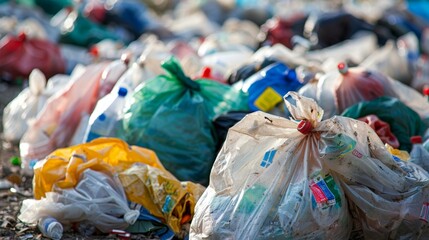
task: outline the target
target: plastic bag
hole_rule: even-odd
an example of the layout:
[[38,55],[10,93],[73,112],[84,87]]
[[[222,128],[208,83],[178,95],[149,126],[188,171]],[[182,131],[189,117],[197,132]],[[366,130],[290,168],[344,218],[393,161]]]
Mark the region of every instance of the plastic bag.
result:
[[153,151],[135,146],[130,146],[126,143],[118,139],[110,138],[101,138],[88,143],[74,146],[67,148],[59,149],[53,152],[43,160],[38,162],[34,168],[33,189],[35,198],[39,199],[45,196],[46,193],[52,191],[54,186],[61,188],[70,188],[76,186],[80,173],[89,167],[94,170],[101,171],[111,174],[123,171],[138,162],[146,164],[164,170],[156,155]]
[[341,115],[357,119],[371,114],[375,115],[383,121],[388,123],[392,132],[397,138],[399,142],[399,149],[410,151],[412,146],[411,147],[410,137],[417,135],[423,135],[427,127],[424,122],[420,119],[419,115],[396,98],[386,97],[381,97],[371,101],[367,101],[356,104],[345,110]]
[[243,81],[259,71],[264,68],[276,62],[276,60],[272,58],[264,58],[263,61],[259,62],[255,62],[244,65],[237,69],[229,76],[228,81],[227,79],[228,84],[233,84],[240,81]]
[[383,143],[388,144],[394,148],[398,148],[400,144],[398,140],[395,135],[391,132],[390,125],[387,123],[379,119],[376,115],[372,114],[368,115],[357,119],[364,122],[365,122],[375,131],[382,141]]
[[[420,218],[421,209],[425,207],[429,194],[429,174],[415,164],[404,162],[392,156],[372,129],[365,123],[348,118],[337,116],[321,122],[323,110],[311,99],[300,96],[292,91],[285,96],[287,106],[294,120],[289,120],[258,112],[250,114],[230,130],[226,142],[213,166],[210,184],[197,204],[194,219],[191,225],[191,238],[196,239],[210,238],[229,239],[299,238],[348,239],[351,229],[351,216],[362,225],[365,238],[371,239],[375,236],[380,239],[418,236],[426,225]],[[349,212],[347,203],[350,203],[355,212]]]
[[52,42],[45,40],[27,38],[26,33],[22,33],[17,36],[12,36],[10,35],[3,38],[0,43],[0,75],[7,80],[12,80],[18,78],[27,78],[33,69],[37,68],[44,73],[47,78],[59,73],[65,73],[65,64],[60,52],[60,49]]
[[131,101],[131,105],[126,111],[124,118],[124,139],[131,144],[142,146],[152,149],[156,152],[164,166],[175,176],[180,180],[189,180],[203,184],[208,182],[208,175],[214,158],[216,142],[212,134],[212,121],[214,117],[230,110],[247,110],[246,102],[247,98],[242,92],[216,82],[207,80],[201,80],[193,81],[184,75],[176,60],[172,58],[162,64],[163,68],[167,71],[167,75],[161,75],[145,82],[139,86]]
[[130,209],[122,186],[117,177],[90,169],[86,169],[79,177],[79,183],[74,187],[47,193],[46,197],[40,200],[28,199],[24,200],[19,217],[20,220],[27,223],[36,223],[40,218],[48,216],[53,217],[63,224],[71,225],[73,223],[85,221],[94,226],[102,232],[107,233],[114,229],[125,229],[136,221],[139,215],[139,211]]
[[104,39],[110,39],[117,40],[118,36],[109,31],[102,26],[95,23],[86,18],[76,9],[72,7],[68,7],[58,12],[51,20],[51,24],[57,28],[61,29],[61,33],[60,42],[70,44],[86,47],[99,42]]
[[36,117],[38,113],[44,105],[43,98],[39,96],[43,93],[46,83],[46,79],[44,75],[39,70],[35,69],[30,75],[29,80],[29,87],[25,89],[13,100],[7,105],[3,111],[3,134],[5,139],[9,141],[19,141],[24,134],[28,127],[27,121],[31,119]]
[[216,152],[219,152],[226,139],[229,128],[230,128],[243,119],[247,114],[252,113],[249,111],[231,111],[229,112],[224,114],[217,117],[213,120],[213,125],[214,125],[217,142]]
[[[255,112],[248,115],[229,130],[226,141],[213,166],[209,186],[199,200],[195,209],[195,215],[191,225],[190,239],[284,239],[347,239],[351,230],[351,219],[349,215],[346,200],[337,178],[324,168],[318,152],[318,142],[316,134],[304,135],[297,130],[298,122],[259,112]],[[318,125],[324,111],[318,107],[314,101],[299,96],[289,91],[294,98],[298,108],[288,107],[294,119],[308,119],[317,131],[321,131]],[[324,190],[318,188],[319,183]]]
[[303,85],[297,78],[295,70],[290,68],[282,63],[275,63],[266,67],[245,80],[245,81],[237,83],[233,86],[241,89],[245,92],[249,94],[249,109],[253,111],[261,110],[267,112],[273,109],[276,105],[282,101],[282,96],[288,92],[297,90]]
[[20,153],[23,162],[42,159],[59,147],[64,147],[68,145],[81,119],[82,113],[88,113],[92,112],[98,98],[98,92],[101,75],[106,65],[104,62],[103,64],[91,65],[84,69],[77,68],[71,77],[70,81],[64,88],[57,92],[47,100],[46,104],[35,120],[30,123],[28,129],[21,140],[20,145]]
[[183,224],[190,222],[194,214],[194,209],[195,205],[205,188],[201,185],[190,182],[180,182],[171,174],[164,169],[153,167],[149,165],[142,164],[133,166],[119,174],[119,178],[127,194],[128,199],[141,205],[147,209],[150,213],[164,222],[176,233],[180,232]]

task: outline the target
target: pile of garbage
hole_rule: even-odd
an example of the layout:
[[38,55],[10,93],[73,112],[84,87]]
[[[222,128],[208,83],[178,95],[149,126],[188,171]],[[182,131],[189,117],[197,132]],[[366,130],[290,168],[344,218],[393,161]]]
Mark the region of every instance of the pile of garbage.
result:
[[136,233],[144,233],[162,239],[422,239],[429,237],[429,10],[429,3],[422,1],[346,1],[330,2],[233,0],[229,1],[71,0],[42,1],[36,0],[0,1],[0,78],[9,84],[23,84],[23,91],[3,109],[3,138],[19,145],[21,173],[33,178],[33,197],[23,201],[18,219],[28,225],[37,226],[44,236],[60,240],[65,229],[71,229],[86,237],[103,234],[117,234],[120,238],[129,239]]

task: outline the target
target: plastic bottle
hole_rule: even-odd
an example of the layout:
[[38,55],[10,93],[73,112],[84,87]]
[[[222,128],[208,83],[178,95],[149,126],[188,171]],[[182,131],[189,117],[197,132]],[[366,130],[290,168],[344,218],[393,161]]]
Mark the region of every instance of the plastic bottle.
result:
[[429,153],[424,147],[422,143],[422,137],[420,136],[412,136],[410,139],[411,143],[413,144],[412,149],[410,153],[410,162],[412,162],[418,165],[428,172],[429,168]]
[[63,227],[60,222],[58,222],[55,218],[49,217],[44,217],[39,220],[38,225],[39,230],[40,230],[43,235],[44,236],[52,239],[57,240],[61,239],[63,234]]
[[[103,137],[107,137],[111,136],[114,132],[116,123],[122,115],[123,110],[125,103],[125,98],[128,92],[126,88],[120,87],[116,97],[112,99],[108,98],[111,96],[106,96],[106,101],[107,108],[101,114],[97,113],[99,111],[94,111],[95,116],[98,116],[94,120],[92,115],[90,119],[90,124],[86,132],[85,136],[85,142],[88,142],[96,138]],[[109,100],[111,101],[109,105]]]

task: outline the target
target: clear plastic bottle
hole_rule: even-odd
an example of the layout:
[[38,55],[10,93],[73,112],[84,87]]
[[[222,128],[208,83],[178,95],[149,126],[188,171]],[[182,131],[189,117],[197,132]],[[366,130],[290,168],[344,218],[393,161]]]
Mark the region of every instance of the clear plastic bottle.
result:
[[429,153],[424,147],[422,143],[422,137],[420,136],[414,136],[410,138],[412,145],[413,143],[412,149],[410,153],[410,162],[412,162],[418,165],[424,169],[424,170],[429,171]]
[[108,98],[111,96],[106,96],[106,103],[107,107],[101,114],[97,111],[93,111],[96,117],[95,120],[93,114],[90,118],[90,123],[87,129],[85,136],[85,142],[89,142],[96,138],[103,137],[111,137],[115,130],[115,126],[118,120],[122,117],[122,113],[125,105],[125,98],[128,92],[126,88],[121,87],[118,91],[116,98]]
[[44,217],[39,220],[38,225],[39,230],[40,230],[43,235],[44,236],[52,239],[57,240],[61,239],[63,234],[63,228],[62,224],[52,217]]

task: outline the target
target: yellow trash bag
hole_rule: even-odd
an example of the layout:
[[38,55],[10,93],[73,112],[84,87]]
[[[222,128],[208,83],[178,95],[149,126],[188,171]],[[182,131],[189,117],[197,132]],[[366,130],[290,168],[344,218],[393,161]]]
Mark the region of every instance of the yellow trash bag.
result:
[[45,193],[53,191],[54,186],[65,189],[75,187],[78,182],[79,176],[84,170],[89,168],[94,170],[103,172],[109,175],[128,169],[133,164],[138,162],[146,164],[160,169],[165,170],[154,152],[151,150],[135,146],[130,146],[125,142],[119,139],[111,138],[100,138],[94,140],[89,143],[82,144],[66,148],[59,149],[53,152],[43,160],[38,162],[34,167],[33,190],[35,199],[40,199],[45,196]]
[[151,214],[160,219],[165,223],[176,233],[180,232],[182,225],[190,221],[194,214],[195,205],[205,189],[202,185],[190,182],[180,182],[170,173],[163,169],[154,167],[147,165],[137,165],[137,164],[119,174],[119,178],[125,190],[128,199],[141,205],[147,209]]

